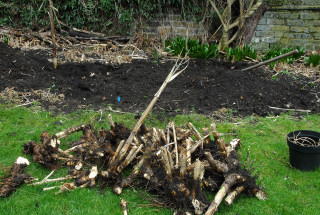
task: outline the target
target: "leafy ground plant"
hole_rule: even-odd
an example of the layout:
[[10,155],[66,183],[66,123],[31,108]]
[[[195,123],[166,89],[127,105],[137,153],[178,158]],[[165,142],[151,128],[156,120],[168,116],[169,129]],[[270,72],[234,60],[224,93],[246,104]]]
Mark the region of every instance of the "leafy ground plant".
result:
[[228,60],[232,60],[239,61],[249,59],[255,59],[258,57],[257,53],[255,49],[248,45],[243,45],[245,46],[239,46],[235,48],[231,48],[231,47],[226,50]]
[[216,44],[211,44],[209,45],[206,43],[201,44],[199,40],[191,38],[187,39],[183,37],[177,37],[170,40],[165,40],[165,50],[175,56],[183,56],[187,55],[193,58],[202,59],[216,58],[218,56],[219,52],[218,48]]
[[[282,48],[278,47],[276,48],[267,50],[262,56],[260,60],[265,61],[276,57],[294,50],[294,48]],[[293,62],[301,57],[305,52],[303,48],[302,47],[298,47],[298,53],[293,55],[288,56],[277,61],[275,61],[269,64],[270,66],[270,68],[272,68],[279,62],[285,62],[289,64],[293,63]]]
[[306,64],[308,66],[316,67],[316,66],[320,65],[320,55],[316,54],[311,54],[310,56],[305,58]]
[[[310,172],[302,172],[289,166],[288,147],[286,143],[286,135],[293,130],[307,129],[319,131],[320,115],[306,115],[298,117],[288,114],[278,116],[260,117],[248,117],[244,119],[235,119],[231,122],[216,123],[219,133],[223,133],[226,141],[233,139],[235,135],[242,140],[241,157],[242,162],[245,163],[249,154],[249,163],[254,160],[254,165],[258,165],[257,171],[260,171],[260,181],[269,197],[265,202],[242,196],[231,206],[224,204],[220,205],[219,214],[317,214],[320,206],[316,203],[320,202],[319,187],[320,168]],[[87,189],[80,189],[55,195],[55,190],[41,191],[45,187],[23,185],[12,195],[5,199],[0,199],[0,210],[10,214],[117,214],[121,214],[120,197],[129,202],[129,214],[172,214],[173,210],[160,204],[156,197],[142,190],[125,189],[119,197],[113,194],[110,188],[99,190],[99,188]],[[107,114],[111,113],[115,122],[122,122],[132,129],[136,121],[133,114],[116,114],[107,110],[93,111],[81,111],[68,114],[55,114],[41,110],[37,105],[29,108],[7,105],[0,105],[0,158],[0,165],[4,168],[0,168],[0,176],[4,173],[5,169],[13,163],[17,157],[22,155],[22,145],[31,140],[38,141],[41,133],[45,130],[52,134],[67,128],[84,123],[94,124],[98,128],[102,127],[109,129]],[[164,118],[158,119],[157,115],[151,114],[145,122],[147,127],[153,126],[163,128],[167,125],[169,121],[174,121],[177,126],[185,125],[190,121],[196,128],[209,127],[214,120],[202,115],[179,115],[172,118]],[[32,161],[30,165],[26,168],[25,172],[41,180],[50,172]],[[63,176],[67,173],[63,170],[56,173],[53,177]],[[75,140],[78,136],[71,136],[64,140],[68,142]],[[49,187],[61,184],[57,183],[45,185]],[[213,200],[214,196],[209,194],[208,199]],[[27,156],[30,161],[33,159]]]

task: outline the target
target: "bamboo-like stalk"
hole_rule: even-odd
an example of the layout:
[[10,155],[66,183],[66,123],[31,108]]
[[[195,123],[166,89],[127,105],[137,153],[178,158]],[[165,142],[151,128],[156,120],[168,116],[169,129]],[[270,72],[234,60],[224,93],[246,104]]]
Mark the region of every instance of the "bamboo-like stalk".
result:
[[133,139],[134,144],[138,146],[140,145],[140,143],[137,137],[135,136]]
[[196,138],[197,140],[201,140],[202,139],[201,135],[190,121],[188,124],[188,126],[189,128]]
[[200,181],[202,180],[204,173],[204,168],[199,159],[197,159],[195,163],[195,165],[193,177],[193,185],[192,196],[194,200],[196,197],[196,192],[199,190],[197,189],[201,189]]
[[216,124],[214,123],[212,123],[210,127],[211,127],[212,133],[216,142],[217,142],[222,154],[226,156],[227,154],[225,146],[223,142],[219,137],[219,135],[217,131]]
[[187,153],[186,151],[187,161],[187,166],[190,166],[191,164],[191,146],[193,141],[189,136],[186,140],[186,145]]
[[194,144],[193,145],[191,149],[190,150],[191,154],[192,153],[197,150],[198,147],[199,149],[199,146],[203,146],[203,141],[211,135],[209,134],[200,139]]
[[[166,88],[167,84],[174,80],[177,76],[181,74],[187,68],[188,64],[188,60],[184,59],[179,62],[178,59],[175,64],[172,68],[170,72],[165,80],[162,85],[154,96],[154,97],[146,109],[143,113],[139,120],[136,124],[130,135],[126,141],[125,146],[131,144],[132,141],[134,136],[136,135],[142,124],[153,107],[159,98],[164,89]],[[187,62],[187,65],[183,68],[180,71],[179,68],[184,64],[186,64]]]
[[113,122],[112,115],[110,114],[108,114],[108,117],[111,128],[115,127],[114,120]]
[[121,140],[118,146],[114,155],[111,159],[109,163],[109,164],[113,163],[116,158],[120,152],[120,151],[125,143],[125,141],[123,140]]
[[180,153],[180,157],[179,162],[180,160],[180,178],[183,178],[186,172],[187,158],[186,154],[186,150],[184,148]]
[[166,143],[164,144],[168,144],[165,134],[164,130],[162,129],[159,130],[160,136],[162,141]]
[[177,142],[177,138],[175,128],[174,122],[171,122],[171,125],[173,133],[175,147],[176,159],[176,167],[178,167],[179,161],[178,147]]
[[214,139],[216,142],[219,138],[219,135],[217,131],[216,125],[217,124],[213,123],[210,125]]
[[56,48],[55,31],[54,21],[53,10],[53,5],[52,0],[49,0],[50,12],[50,16],[51,28],[51,32],[53,47],[53,63],[55,70],[57,67],[57,57]]
[[165,168],[167,177],[167,179],[170,183],[172,180],[172,173],[170,163],[169,161],[167,149],[164,147],[162,147],[162,162]]
[[168,157],[168,159],[170,166],[170,167],[172,171],[174,167],[173,162],[174,164],[173,160],[171,152],[170,153],[169,148],[166,148],[167,153]]
[[136,156],[138,152],[140,152],[143,146],[142,143],[139,147],[135,146],[132,148],[127,157],[123,162],[122,164],[118,166],[117,170],[119,173],[122,172],[122,171],[125,167],[129,165]]
[[157,144],[160,144],[161,140],[161,137],[157,129],[156,128],[152,128],[152,134],[153,142]]
[[169,123],[166,128],[167,131],[166,136],[166,140],[167,144],[170,144],[170,123]]

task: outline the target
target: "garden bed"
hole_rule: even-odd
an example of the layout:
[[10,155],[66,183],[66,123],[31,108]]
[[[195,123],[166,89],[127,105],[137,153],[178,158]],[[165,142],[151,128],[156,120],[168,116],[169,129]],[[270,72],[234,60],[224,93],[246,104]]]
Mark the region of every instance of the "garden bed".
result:
[[[83,108],[99,109],[103,107],[119,108],[123,111],[130,112],[142,112],[162,83],[174,64],[173,60],[165,59],[133,60],[123,64],[105,64],[96,62],[70,63],[59,64],[57,69],[53,69],[52,63],[48,61],[50,57],[50,50],[34,50],[30,51],[14,49],[3,43],[0,43],[0,89],[2,101],[19,101],[23,106],[39,101],[44,107],[60,111],[72,111]],[[307,78],[303,76],[295,76],[281,73],[277,75],[276,79],[271,77],[276,73],[262,68],[245,72],[238,70],[249,66],[248,62],[238,62],[232,63],[217,59],[212,60],[191,60],[187,69],[178,78],[168,85],[152,112],[171,114],[171,115],[194,112],[212,116],[224,116],[231,113],[242,116],[256,114],[263,116],[273,113],[278,113],[286,109],[297,109],[318,112],[320,107],[319,96],[319,82],[314,82],[318,77]]]

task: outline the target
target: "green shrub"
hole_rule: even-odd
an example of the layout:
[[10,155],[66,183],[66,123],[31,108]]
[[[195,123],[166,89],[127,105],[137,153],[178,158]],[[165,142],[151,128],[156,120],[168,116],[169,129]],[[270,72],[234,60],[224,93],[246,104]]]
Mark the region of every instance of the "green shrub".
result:
[[319,65],[320,63],[320,55],[316,54],[311,54],[310,56],[305,58],[306,64],[307,66],[311,66],[315,67]]
[[239,61],[244,60],[247,58],[256,59],[257,57],[257,53],[255,49],[248,45],[243,45],[245,46],[239,46],[235,48],[231,48],[231,47],[226,50],[228,60],[230,60],[234,59],[235,61]]
[[[206,2],[205,0],[187,2],[179,0],[148,0],[150,1],[134,0],[130,1],[126,0],[84,0],[86,1],[74,0],[65,1],[59,0],[53,1],[56,13],[60,21],[62,21],[72,27],[97,31],[102,32],[110,32],[119,31],[119,33],[131,33],[134,21],[140,21],[142,19],[150,20],[171,12],[179,13],[185,18],[191,18],[198,19],[204,14],[202,9]],[[38,30],[50,25],[48,14],[49,5],[48,1],[38,0],[0,0],[0,25],[15,27],[26,28]]]
[[[265,61],[276,57],[294,50],[294,48],[283,48],[277,47],[279,48],[271,49],[267,50],[263,55],[261,59],[263,61]],[[269,64],[270,66],[270,68],[272,68],[279,62],[285,62],[289,64],[293,63],[293,62],[301,57],[305,52],[303,48],[302,47],[298,47],[298,53],[296,54],[291,55],[281,59],[273,62]]]

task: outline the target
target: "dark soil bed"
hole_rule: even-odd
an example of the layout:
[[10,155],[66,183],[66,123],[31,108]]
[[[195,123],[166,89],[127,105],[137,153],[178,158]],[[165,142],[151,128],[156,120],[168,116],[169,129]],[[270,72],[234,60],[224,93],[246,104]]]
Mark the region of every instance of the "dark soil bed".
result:
[[[59,66],[55,70],[48,60],[49,56],[43,51],[23,51],[9,47],[5,43],[0,43],[0,93],[9,87],[21,93],[41,89],[56,94],[64,94],[63,103],[40,101],[43,106],[58,111],[72,111],[82,108],[88,108],[97,109],[111,105],[113,109],[119,108],[123,111],[132,112],[140,112],[144,110],[159,88],[172,67],[174,62],[168,60],[163,62],[145,61],[134,61],[130,63],[118,65],[106,65],[98,63],[67,63]],[[191,60],[187,70],[169,84],[156,104],[152,112],[170,114],[187,113],[194,112],[209,115],[213,115],[222,110],[228,110],[241,116],[250,115],[254,113],[263,116],[276,112],[268,106],[292,109],[302,109],[318,112],[320,108],[316,93],[320,91],[318,85],[312,87],[307,84],[310,80],[298,78],[293,78],[287,75],[277,76],[278,80],[272,80],[273,73],[262,68],[251,71],[243,72],[238,69],[248,67],[247,63],[237,63],[233,64],[219,60]]]

